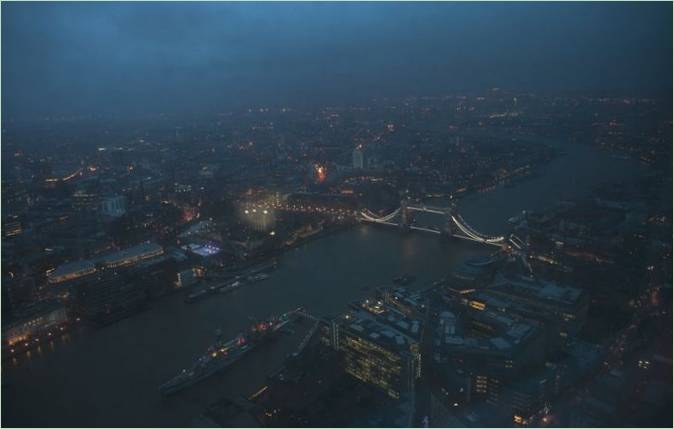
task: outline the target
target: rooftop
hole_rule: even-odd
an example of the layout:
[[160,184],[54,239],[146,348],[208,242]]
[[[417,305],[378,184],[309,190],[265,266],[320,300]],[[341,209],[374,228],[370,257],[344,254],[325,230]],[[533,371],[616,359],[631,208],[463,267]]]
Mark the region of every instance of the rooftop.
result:
[[533,280],[523,277],[506,277],[499,274],[490,288],[500,290],[509,293],[527,298],[553,303],[557,303],[568,306],[576,305],[579,301],[583,292],[581,289],[558,285],[549,281]]
[[467,301],[468,311],[463,317],[467,319],[472,319],[493,328],[495,332],[493,336],[486,338],[462,335],[461,330],[457,330],[455,313],[447,310],[439,314],[440,324],[435,332],[435,345],[456,349],[502,352],[511,352],[521,344],[526,344],[538,330],[538,326],[534,323],[504,312],[491,310],[489,307],[471,306],[472,301]]
[[149,256],[153,254],[158,254],[163,253],[163,248],[158,244],[150,242],[146,242],[132,247],[105,255],[98,259],[98,261],[106,265],[114,265],[127,260],[131,261],[135,259]]
[[80,260],[66,263],[59,266],[53,271],[47,274],[48,279],[53,283],[80,277],[96,270],[95,263],[102,263],[105,265],[118,265],[126,261],[130,263],[136,260],[158,255],[163,253],[163,248],[158,244],[147,242],[120,251],[112,252],[95,259]]
[[364,301],[351,304],[363,318],[367,317],[383,325],[393,329],[408,337],[415,342],[419,341],[421,333],[421,321],[410,318],[391,305],[380,300],[367,299]]
[[403,315],[384,304],[380,304],[386,309],[386,312],[379,314],[375,314],[365,309],[358,308],[351,314],[346,316],[345,328],[368,340],[372,341],[386,348],[392,348],[401,351],[409,351],[412,344],[418,344],[419,341],[421,321],[408,319]]
[[53,282],[60,281],[81,276],[91,272],[95,271],[95,267],[94,263],[88,260],[81,260],[77,261],[69,262],[59,266],[51,272],[47,274],[48,279]]

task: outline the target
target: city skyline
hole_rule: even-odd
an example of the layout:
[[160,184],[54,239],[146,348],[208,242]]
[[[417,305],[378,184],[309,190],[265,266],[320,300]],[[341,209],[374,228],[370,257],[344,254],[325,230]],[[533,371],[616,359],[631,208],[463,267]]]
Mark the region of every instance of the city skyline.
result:
[[2,393],[0,425],[11,427],[672,427],[672,43],[672,3],[64,3],[2,2],[2,66],[0,270]]
[[497,87],[519,91],[603,91],[631,95],[641,92],[648,94],[671,93],[671,58],[660,53],[671,51],[671,3],[610,4],[432,3],[416,5],[401,3],[378,4],[338,3],[257,4],[253,3],[165,4],[104,3],[38,4],[15,2],[4,5],[3,31],[3,115],[8,118],[112,114],[123,117],[149,113],[205,113],[255,105],[311,105],[362,102],[379,97],[425,95],[456,91],[474,91]]

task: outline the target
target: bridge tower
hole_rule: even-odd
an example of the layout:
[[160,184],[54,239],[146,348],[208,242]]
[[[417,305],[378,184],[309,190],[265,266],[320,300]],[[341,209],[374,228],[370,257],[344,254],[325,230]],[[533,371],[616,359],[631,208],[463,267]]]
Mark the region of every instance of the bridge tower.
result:
[[408,208],[408,201],[405,197],[405,199],[401,200],[401,210],[400,214],[401,216],[400,227],[405,230],[409,230],[409,227],[411,223],[411,216],[410,212]]
[[451,217],[451,212],[448,210],[445,215],[445,223],[443,229],[443,235],[447,236],[449,238],[453,238],[456,229]]
[[450,194],[449,204],[445,211],[445,222],[443,230],[443,235],[449,238],[453,238],[453,237],[456,232],[456,227],[452,219],[452,217],[456,207],[452,196]]

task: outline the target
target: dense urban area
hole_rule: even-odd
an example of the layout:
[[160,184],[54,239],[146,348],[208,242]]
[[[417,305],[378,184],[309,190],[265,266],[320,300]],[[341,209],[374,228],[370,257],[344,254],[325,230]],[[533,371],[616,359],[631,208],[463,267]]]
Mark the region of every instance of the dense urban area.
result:
[[[140,373],[180,348],[180,355],[158,376],[139,381],[128,398],[152,397],[159,413],[189,401],[190,410],[169,422],[152,414],[140,423],[95,412],[84,424],[267,427],[323,426],[512,427],[672,426],[672,98],[592,93],[536,94],[494,88],[483,92],[372,100],[368,103],[317,107],[259,106],[194,117],[160,114],[130,120],[111,116],[47,117],[36,120],[2,119],[2,395],[9,398],[30,383],[49,384],[51,370],[40,367],[40,377],[26,380],[24,372],[60,355],[80,364],[96,366],[91,382],[72,381],[73,389],[95,398],[108,382],[95,379],[116,363],[118,334],[106,337],[109,361],[86,362],[87,345],[117,329],[129,329]],[[306,281],[303,289],[315,291],[310,300],[294,287],[276,307],[257,303],[303,282],[303,272],[267,287],[283,269],[291,252],[312,252],[322,241],[335,240],[354,230],[370,235],[362,240],[396,236],[438,240],[442,249],[469,249],[457,263],[440,265],[433,276],[403,268],[370,283],[381,267],[382,255],[349,259],[349,254],[325,253],[321,276],[345,287],[337,301],[322,282]],[[571,166],[555,173],[579,191],[570,199],[545,189],[552,201],[535,210],[492,203],[478,220],[463,210],[467,203],[501,192],[519,193],[577,150],[592,150],[602,160],[630,163],[639,172],[627,177],[584,184]],[[9,425],[47,424],[36,416],[54,396],[25,394],[1,403]],[[171,329],[180,324],[185,330],[209,305],[236,306],[237,322],[209,321],[197,344],[172,338]],[[165,348],[151,346],[151,317],[165,307]],[[362,280],[347,276],[338,269],[339,260],[365,273]],[[226,380],[238,372],[243,381],[253,368],[261,374],[251,385]],[[68,406],[46,408],[45,420],[65,412],[62,422],[68,426]],[[278,356],[277,361],[254,364],[265,355]],[[82,343],[77,356],[68,352]]]

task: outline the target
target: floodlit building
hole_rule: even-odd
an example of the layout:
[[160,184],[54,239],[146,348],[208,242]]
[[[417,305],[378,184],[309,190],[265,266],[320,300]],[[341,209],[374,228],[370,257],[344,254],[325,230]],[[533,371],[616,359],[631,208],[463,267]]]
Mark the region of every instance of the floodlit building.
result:
[[48,334],[50,330],[55,330],[69,321],[68,319],[65,307],[56,301],[47,301],[34,304],[25,309],[16,319],[3,327],[2,339],[3,348],[12,347],[22,344],[26,344],[36,340],[41,336]]
[[142,261],[157,257],[164,254],[164,249],[160,245],[149,242],[144,243],[119,251],[109,253],[99,258],[88,260],[84,260],[69,262],[61,265],[52,271],[47,273],[47,279],[50,284],[59,284],[75,280],[82,279],[91,274],[95,273],[98,269],[97,265],[107,268],[112,268],[130,266]]
[[353,305],[354,310],[339,318],[333,320],[323,328],[323,343],[339,350],[343,369],[348,374],[363,382],[376,387],[392,398],[397,399],[414,389],[415,380],[421,376],[420,333],[420,321],[408,319],[405,315],[377,300],[367,300]]
[[77,261],[71,262],[61,265],[47,274],[47,279],[50,284],[57,284],[79,279],[87,276],[96,272],[96,268],[94,263],[88,260]]
[[143,260],[159,256],[164,253],[162,246],[151,242],[147,242],[119,251],[107,254],[99,259],[100,263],[106,267],[110,268],[126,266],[132,265]]

